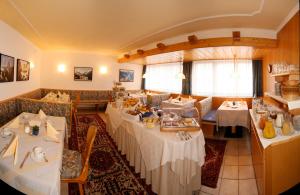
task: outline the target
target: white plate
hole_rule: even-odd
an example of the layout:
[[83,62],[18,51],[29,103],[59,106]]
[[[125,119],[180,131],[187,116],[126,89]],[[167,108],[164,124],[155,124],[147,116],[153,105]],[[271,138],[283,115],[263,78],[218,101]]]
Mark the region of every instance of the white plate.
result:
[[4,138],[12,136],[14,133],[14,132],[9,129],[4,129],[6,128],[2,129],[0,133],[2,138]]
[[45,162],[45,159],[43,158],[40,159],[35,156],[33,151],[32,153],[31,151],[30,155],[31,159],[35,161],[36,162],[40,162],[38,163],[42,162]]

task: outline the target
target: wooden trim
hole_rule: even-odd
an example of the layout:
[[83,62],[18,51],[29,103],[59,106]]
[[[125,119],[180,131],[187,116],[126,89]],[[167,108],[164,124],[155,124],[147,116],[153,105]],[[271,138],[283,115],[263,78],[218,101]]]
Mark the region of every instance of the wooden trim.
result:
[[222,38],[217,38],[203,39],[195,40],[195,43],[191,44],[189,41],[185,42],[182,42],[170,45],[166,45],[162,43],[158,43],[156,48],[144,51],[145,52],[141,55],[136,53],[129,56],[118,59],[118,62],[121,63],[127,62],[141,58],[149,56],[154,55],[171,52],[183,50],[189,50],[197,48],[213,47],[224,46],[250,46],[258,48],[276,48],[277,46],[277,40],[275,39],[260,38],[248,37],[242,37],[241,36],[240,41],[234,41],[232,37],[224,37]]

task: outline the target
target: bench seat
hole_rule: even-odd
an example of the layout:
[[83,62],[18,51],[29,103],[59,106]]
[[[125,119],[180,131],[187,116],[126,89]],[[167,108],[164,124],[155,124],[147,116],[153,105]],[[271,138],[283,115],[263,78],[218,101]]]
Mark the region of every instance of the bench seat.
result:
[[109,100],[75,100],[73,103],[75,113],[77,110],[78,105],[95,105],[96,107],[97,112],[99,110],[99,106],[105,104],[105,105],[108,104]]
[[202,122],[216,123],[216,111],[218,110],[211,110],[207,112],[202,118]]

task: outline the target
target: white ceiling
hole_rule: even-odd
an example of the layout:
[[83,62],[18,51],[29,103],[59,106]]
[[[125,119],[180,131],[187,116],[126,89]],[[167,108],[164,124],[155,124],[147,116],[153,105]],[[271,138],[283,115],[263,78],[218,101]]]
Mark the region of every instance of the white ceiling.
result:
[[288,14],[297,4],[299,0],[0,0],[0,18],[5,22],[14,28],[38,46],[46,50],[64,50],[87,51],[99,52],[104,54],[117,55],[125,51],[140,47],[153,42],[187,33],[203,30],[221,28],[256,28],[276,30],[281,23]]

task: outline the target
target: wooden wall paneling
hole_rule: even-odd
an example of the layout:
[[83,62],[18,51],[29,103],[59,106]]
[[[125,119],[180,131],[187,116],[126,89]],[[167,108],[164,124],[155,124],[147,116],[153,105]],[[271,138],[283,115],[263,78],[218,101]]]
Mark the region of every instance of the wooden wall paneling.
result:
[[274,90],[270,88],[270,85],[273,89],[274,85],[274,79],[270,77],[270,73],[267,72],[268,65],[271,64],[293,64],[299,66],[299,14],[299,10],[282,29],[278,32],[277,37],[278,47],[276,48],[270,48],[268,52],[264,55],[263,60],[263,86],[264,92]]

